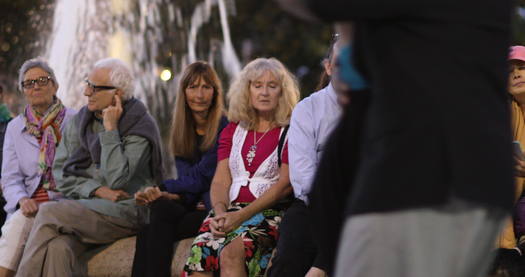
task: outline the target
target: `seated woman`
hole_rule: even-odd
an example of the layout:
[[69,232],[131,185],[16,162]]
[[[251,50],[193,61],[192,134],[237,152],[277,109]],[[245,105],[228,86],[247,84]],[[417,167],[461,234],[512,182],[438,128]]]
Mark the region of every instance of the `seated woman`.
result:
[[[498,238],[497,245],[498,249],[495,261],[492,267],[492,272],[493,276],[523,276],[525,273],[525,268],[522,259],[523,244],[519,248],[517,239],[525,234],[525,198],[522,197],[525,179],[525,160],[521,154],[516,152],[516,191],[515,198],[516,204],[513,218],[508,221]],[[508,90],[510,98],[513,137],[514,141],[520,142],[521,147],[525,147],[525,63],[525,47],[521,46],[512,46],[509,57],[509,75]]]
[[211,185],[211,198],[213,209],[204,221],[192,246],[191,253],[185,266],[185,272],[192,276],[212,276],[214,271],[220,270],[221,276],[258,276],[264,274],[270,257],[278,236],[278,227],[283,211],[278,202],[292,192],[289,182],[287,146],[284,139],[284,127],[288,124],[292,110],[299,98],[299,91],[293,75],[276,59],[259,58],[247,64],[229,90],[229,108],[228,117],[231,123],[222,132],[219,142],[217,169]]
[[51,170],[56,148],[61,141],[61,130],[75,112],[64,107],[61,102],[56,96],[58,85],[54,72],[46,62],[38,59],[32,59],[25,62],[19,70],[19,88],[24,94],[27,104],[23,113],[15,118],[9,123],[5,134],[1,180],[3,195],[7,202],[4,208],[9,216],[2,228],[2,236],[0,240],[0,276],[14,276],[22,256],[24,247],[30,232],[35,216],[38,212],[40,203],[61,198],[61,194],[55,190],[55,183]]
[[[510,69],[509,74],[509,93],[511,97],[511,107],[513,139],[520,142],[521,147],[525,147],[525,119],[524,115],[525,105],[525,47],[521,46],[513,46],[509,56]],[[521,254],[519,249],[517,247],[517,242],[515,232],[522,228],[515,228],[510,220],[508,224],[507,224],[499,238],[499,247],[507,249],[515,249],[517,254]],[[516,196],[516,201],[521,198],[523,190],[525,171],[525,161],[520,159],[519,157],[516,157],[517,161]],[[517,219],[519,224],[519,216],[514,218]],[[520,207],[519,203],[516,207]]]
[[[172,121],[171,132],[171,146],[177,169],[178,178],[167,180],[160,187],[149,187],[143,192],[135,193],[136,204],[142,205],[149,204],[150,210],[150,222],[138,233],[136,245],[136,249],[132,272],[132,276],[171,276],[170,272],[173,253],[173,242],[197,235],[200,224],[210,209],[209,187],[217,164],[217,136],[228,123],[224,115],[223,93],[221,83],[214,69],[205,62],[198,61],[187,66],[180,80]],[[196,209],[198,201],[203,201],[206,209]]]
[[[511,110],[513,129],[513,137],[515,141],[519,141],[523,152],[525,145],[525,46],[512,46],[509,57],[510,66],[509,83],[509,92],[511,96]],[[514,228],[509,224],[504,231],[505,236],[502,236],[501,245],[504,248],[511,248],[516,247],[516,238],[525,235],[525,201],[522,195],[525,182],[525,160],[517,154],[516,158],[517,164],[516,169],[517,173],[516,184],[516,197],[519,201],[516,206],[515,220],[516,220]],[[516,231],[516,237],[515,234],[514,229]]]

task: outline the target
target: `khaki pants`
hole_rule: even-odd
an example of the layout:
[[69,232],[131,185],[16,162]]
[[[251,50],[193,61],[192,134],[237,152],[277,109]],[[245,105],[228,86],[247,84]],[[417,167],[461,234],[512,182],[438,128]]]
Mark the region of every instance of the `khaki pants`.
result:
[[85,265],[79,264],[78,257],[91,244],[106,244],[111,243],[121,238],[134,235],[138,227],[136,223],[119,218],[103,215],[93,211],[73,200],[64,200],[57,202],[51,202],[42,204],[36,217],[23,254],[16,276],[28,277],[41,276],[76,276],[85,274]]
[[336,277],[386,277],[478,277],[485,276],[486,272],[492,261],[491,251],[494,245],[494,241],[504,222],[504,213],[500,211],[494,211],[459,200],[455,200],[441,207],[416,209],[386,213],[367,214],[354,216],[347,219],[341,237],[341,241],[336,264]]

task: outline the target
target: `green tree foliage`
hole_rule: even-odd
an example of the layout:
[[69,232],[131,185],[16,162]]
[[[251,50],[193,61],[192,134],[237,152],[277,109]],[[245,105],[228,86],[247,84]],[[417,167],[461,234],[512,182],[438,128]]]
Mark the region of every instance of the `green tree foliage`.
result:
[[[231,20],[232,36],[237,52],[241,54],[244,63],[256,57],[275,57],[282,61],[300,80],[301,92],[303,96],[309,95],[315,88],[322,70],[321,61],[327,50],[332,34],[330,26],[326,24],[305,22],[295,18],[281,10],[274,1],[237,1],[237,9],[236,14]],[[249,45],[253,46],[253,51],[247,55],[243,55],[243,46]]]
[[[257,57],[275,57],[282,61],[291,71],[297,75],[300,82],[302,95],[305,96],[313,92],[322,70],[320,63],[326,51],[332,32],[329,24],[303,22],[282,11],[274,1],[243,1],[226,0],[230,17],[228,18],[234,47],[243,64]],[[50,35],[54,0],[0,0],[0,82],[6,83],[11,91],[15,90],[16,71],[22,62],[28,58],[42,54],[45,47],[42,42]],[[196,4],[202,1],[184,0],[174,2],[170,0],[162,0],[167,3],[175,3],[185,17],[180,27],[169,20],[161,20],[165,23],[158,26],[165,38],[154,59],[160,64],[172,69],[176,72],[182,70],[176,60],[187,52],[185,41],[192,13]],[[221,40],[220,23],[217,12],[213,12],[210,23],[203,25],[198,35],[197,50],[198,58],[205,59],[214,45],[209,41]],[[519,0],[520,8],[514,18],[514,33],[513,44],[525,44],[525,0]],[[225,83],[228,88],[226,73],[218,71]],[[162,18],[168,15],[161,13]]]
[[49,11],[53,6],[52,1],[48,0],[19,0],[15,1],[5,0],[0,0],[0,81],[8,86],[9,90],[14,90],[15,85],[14,81],[17,75],[17,69],[23,61],[35,55],[40,54],[41,42],[41,37],[49,33],[49,27],[52,23],[52,19],[48,17]]

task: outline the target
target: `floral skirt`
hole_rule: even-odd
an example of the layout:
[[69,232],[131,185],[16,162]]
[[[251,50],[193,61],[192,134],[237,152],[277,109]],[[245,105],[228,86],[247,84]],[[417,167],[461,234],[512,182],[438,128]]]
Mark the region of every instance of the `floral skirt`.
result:
[[[185,265],[184,270],[188,276],[191,272],[198,271],[215,271],[219,270],[219,258],[222,249],[232,241],[238,237],[242,238],[244,246],[246,259],[246,269],[249,276],[260,276],[264,275],[273,251],[276,245],[278,237],[278,226],[282,217],[283,211],[278,209],[267,209],[255,215],[248,220],[242,223],[240,227],[226,235],[226,237],[214,238],[209,227],[210,222],[214,216],[213,210],[203,222],[197,236],[192,245],[190,256]],[[237,211],[245,207],[250,203],[232,203],[227,212]]]

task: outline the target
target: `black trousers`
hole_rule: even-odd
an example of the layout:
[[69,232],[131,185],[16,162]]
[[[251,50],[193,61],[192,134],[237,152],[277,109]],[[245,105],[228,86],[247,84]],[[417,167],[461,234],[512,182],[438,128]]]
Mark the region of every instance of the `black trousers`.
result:
[[[6,203],[5,199],[4,199],[2,194],[0,192],[0,229],[3,226],[6,219],[6,215],[7,215],[4,209],[4,207],[6,204]],[[0,237],[1,235],[1,229],[0,231]]]
[[279,238],[276,249],[276,252],[272,260],[272,264],[268,271],[268,277],[279,277],[283,276],[290,277],[303,277],[313,265],[314,266],[323,269],[321,265],[317,263],[317,247],[315,243],[312,230],[311,213],[309,209],[302,200],[296,199],[287,210],[279,227]]
[[161,198],[152,203],[150,207],[150,223],[142,228],[137,235],[136,248],[132,270],[132,276],[137,277],[171,276],[171,267],[174,249],[173,248],[175,241],[195,236],[202,222],[207,215],[207,211],[200,211],[186,207],[178,201],[163,199]]

